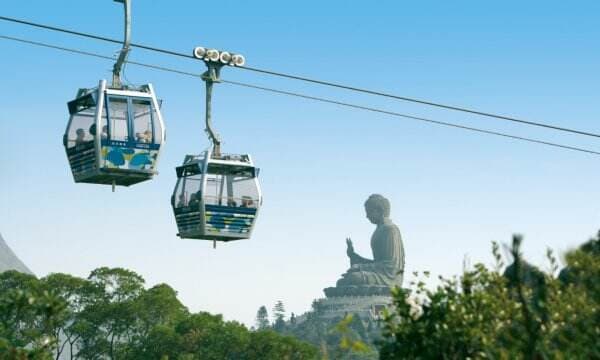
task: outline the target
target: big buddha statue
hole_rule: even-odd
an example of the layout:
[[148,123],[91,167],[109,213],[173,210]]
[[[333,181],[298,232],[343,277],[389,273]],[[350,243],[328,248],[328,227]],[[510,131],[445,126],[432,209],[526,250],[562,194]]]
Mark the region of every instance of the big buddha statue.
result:
[[324,289],[326,297],[350,296],[389,295],[391,287],[402,285],[404,266],[404,251],[400,232],[398,228],[390,219],[390,201],[380,194],[372,194],[365,203],[366,216],[368,220],[377,226],[370,241],[373,259],[363,257],[356,253],[350,238],[346,238],[347,248],[346,252],[350,262],[350,267],[337,282],[336,286]]

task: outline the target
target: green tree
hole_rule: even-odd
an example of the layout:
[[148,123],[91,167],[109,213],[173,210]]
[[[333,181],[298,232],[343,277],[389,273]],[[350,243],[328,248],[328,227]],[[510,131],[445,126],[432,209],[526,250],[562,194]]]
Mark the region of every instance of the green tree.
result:
[[369,358],[377,354],[376,352],[364,342],[360,339],[366,337],[366,330],[361,320],[353,315],[348,315],[335,325],[335,332],[341,336],[339,344],[333,351],[335,358],[343,359],[360,358]]
[[[164,354],[159,354],[162,350],[170,348],[165,344],[172,344],[173,334],[173,327],[180,321],[189,315],[187,309],[177,298],[177,292],[169,286],[165,284],[160,284],[143,291],[135,300],[133,309],[135,320],[135,326],[131,329],[132,335],[127,343],[121,346],[121,356],[127,355],[126,358],[133,359],[159,358],[164,355],[169,356],[169,351],[165,350]],[[159,336],[164,336],[166,339],[160,339]]]
[[144,336],[149,332],[152,327],[160,325],[172,325],[189,313],[188,310],[177,298],[177,292],[167,284],[159,284],[149,289],[144,290],[136,300],[136,313],[139,315],[138,320],[140,326],[139,331],[139,335]]
[[269,317],[266,307],[263,305],[258,309],[256,317],[256,328],[259,330],[264,330],[268,328],[270,326]]
[[473,270],[464,272],[459,278],[441,279],[441,285],[432,290],[426,288],[423,279],[412,282],[412,290],[394,289],[394,308],[384,316],[385,340],[380,346],[381,359],[413,358],[418,359],[508,358],[540,359],[553,358],[600,358],[600,347],[596,339],[600,336],[598,309],[599,302],[594,298],[593,290],[584,284],[586,276],[600,276],[600,258],[577,250],[567,255],[567,268],[571,269],[571,280],[566,284],[554,277],[558,266],[552,252],[547,253],[551,268],[550,273],[544,273],[524,261],[520,251],[521,237],[513,237],[512,256],[515,262],[502,273],[503,262],[498,250],[498,245],[494,244],[493,251],[496,261],[495,270],[490,270],[482,264],[476,264]]
[[559,275],[559,283],[551,283],[552,287],[549,291],[548,312],[550,316],[549,327],[549,336],[545,337],[543,346],[553,353],[563,353],[572,358],[600,358],[600,345],[597,340],[600,336],[600,282],[600,231],[597,236],[585,243],[578,249],[567,253],[565,257],[567,265]]
[[313,310],[308,312],[303,315],[300,321],[297,317],[294,323],[290,322],[281,333],[293,336],[300,340],[305,341],[320,349],[321,358],[325,359],[364,360],[369,359],[369,360],[378,358],[377,348],[373,345],[379,336],[380,330],[375,320],[368,319],[364,320],[356,315],[343,318],[333,318],[323,317],[318,305],[318,303],[313,303]]
[[58,360],[64,352],[67,347],[71,359],[76,358],[77,345],[81,338],[82,334],[80,330],[81,324],[81,314],[87,306],[93,303],[101,293],[100,289],[88,280],[61,273],[55,273],[42,278],[40,282],[42,287],[48,292],[64,300],[66,304],[65,310],[53,325],[50,330],[54,338],[57,339],[57,345],[55,351],[55,359]]
[[273,317],[274,315],[273,324],[273,329],[277,331],[282,331],[285,327],[286,326],[285,321],[285,307],[282,301],[280,300],[278,301],[277,301],[273,308]]
[[223,322],[222,317],[208,314],[202,313],[192,316],[177,327],[177,331],[183,335],[184,340],[183,347],[197,359],[245,359],[250,360],[311,359],[317,359],[317,350],[313,346],[299,341],[292,337],[281,335],[269,330],[250,332],[242,325],[236,322]]
[[29,358],[50,359],[52,349],[57,345],[51,330],[62,316],[66,303],[61,299],[43,290],[38,281],[35,277],[15,271],[7,271],[0,274],[0,328],[0,357],[8,359],[22,359]]
[[166,284],[159,284],[145,291],[143,277],[127,269],[103,267],[93,271],[87,280],[64,274],[52,274],[39,281],[35,277],[15,272],[0,273],[0,341],[0,359],[49,359],[63,355],[69,347],[72,359],[121,359],[125,360],[160,359],[238,359],[244,360],[265,359],[317,359],[317,351],[315,347],[291,337],[278,334],[272,331],[250,331],[243,325],[233,321],[225,322],[221,316],[206,313],[190,314],[177,298],[177,293]]
[[127,350],[127,344],[131,343],[136,335],[137,324],[136,300],[142,293],[144,289],[144,278],[132,271],[120,268],[112,268],[102,267],[92,271],[88,279],[93,284],[100,290],[97,297],[82,311],[79,318],[81,322],[78,330],[82,339],[79,354],[85,358],[95,358],[104,356],[114,359],[121,353]]
[[296,337],[282,335],[270,330],[250,332],[250,341],[245,352],[244,359],[285,360],[307,360],[319,358],[317,348],[307,343],[301,342]]
[[244,351],[248,345],[250,338],[250,332],[246,330],[244,326],[236,322],[224,322],[221,315],[213,315],[206,313],[200,313],[192,315],[176,325],[176,331],[181,337],[181,347],[185,354],[193,355],[195,359],[205,359],[209,360],[228,359],[243,359]]

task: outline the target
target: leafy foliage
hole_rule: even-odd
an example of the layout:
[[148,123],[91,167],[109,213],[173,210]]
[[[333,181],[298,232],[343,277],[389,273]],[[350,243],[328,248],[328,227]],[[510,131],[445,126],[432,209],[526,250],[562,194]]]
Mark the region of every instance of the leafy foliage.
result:
[[257,312],[256,321],[256,328],[259,330],[264,330],[268,328],[270,326],[268,312],[265,306],[261,306],[258,310]]
[[65,274],[52,274],[40,280],[32,276],[13,271],[0,273],[0,359],[57,359],[69,355],[71,359],[241,359],[317,359],[317,349],[292,337],[281,335],[269,330],[253,332],[237,322],[225,322],[221,316],[204,313],[191,314],[178,300],[176,291],[164,283],[144,289],[144,279],[134,272],[119,268],[100,268],[93,271],[86,280]]
[[274,330],[279,331],[283,330],[285,326],[285,308],[283,303],[281,300],[277,301],[273,308],[273,317],[274,315],[273,328]]
[[521,237],[516,235],[513,239],[511,254],[515,261],[502,274],[503,262],[498,250],[499,246],[495,243],[492,249],[497,262],[493,271],[482,264],[475,265],[473,270],[465,271],[460,278],[447,279],[440,278],[441,285],[433,290],[428,290],[423,280],[412,282],[412,290],[394,289],[394,309],[385,315],[384,341],[381,345],[380,354],[382,359],[396,359],[407,358],[416,359],[513,358],[536,359],[563,358],[600,358],[600,344],[597,340],[600,335],[600,288],[597,281],[600,277],[600,257],[596,250],[599,239],[593,239],[577,250],[566,255],[567,266],[558,278],[553,276],[559,266],[551,251],[547,254],[551,267],[550,273],[545,273],[524,261],[520,251]]
[[56,320],[61,318],[64,311],[65,305],[63,300],[54,296],[42,288],[35,277],[15,271],[7,271],[0,274],[0,334],[0,359],[24,359],[28,358],[43,359],[51,359],[49,350],[54,346],[54,340],[51,336],[51,329],[55,327]]
[[259,359],[375,359],[379,355],[381,359],[415,359],[512,358],[534,359],[573,358],[581,359],[600,358],[600,259],[600,234],[565,256],[566,267],[558,274],[558,262],[552,252],[548,251],[549,271],[544,272],[524,260],[520,250],[522,238],[515,235],[511,252],[513,263],[506,267],[497,243],[492,250],[497,263],[491,269],[479,263],[458,277],[440,279],[440,285],[434,289],[425,288],[425,280],[431,275],[425,271],[408,289],[394,289],[394,306],[383,316],[383,338],[379,338],[380,328],[373,320],[350,316],[343,319],[326,319],[316,305],[310,312],[286,321],[283,303],[277,303],[273,311],[275,322],[271,328],[266,307],[261,307],[257,314],[257,331],[250,331],[242,324],[203,312],[193,314],[178,300],[176,291],[164,283],[146,289],[144,279],[134,272],[119,268],[98,268],[86,279],[63,274],[51,274],[41,279],[14,271],[0,272],[0,359],[57,359],[68,355],[73,359]]
[[341,336],[340,344],[339,349],[341,353],[340,355],[363,354],[370,354],[374,352],[367,344],[360,340],[356,334],[352,332],[351,326],[355,317],[352,314],[348,315],[335,326],[335,329]]
[[312,310],[301,316],[291,318],[279,327],[273,326],[273,330],[285,335],[289,335],[312,344],[320,349],[320,358],[325,359],[370,360],[378,357],[374,344],[380,333],[379,325],[373,319],[362,319],[358,316],[350,315],[344,318],[332,318],[324,317],[315,302]]

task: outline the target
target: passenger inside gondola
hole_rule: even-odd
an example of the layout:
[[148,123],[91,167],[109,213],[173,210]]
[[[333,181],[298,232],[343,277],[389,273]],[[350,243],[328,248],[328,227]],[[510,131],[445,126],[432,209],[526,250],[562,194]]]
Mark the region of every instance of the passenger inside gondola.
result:
[[139,143],[150,143],[152,139],[152,134],[150,130],[147,130],[143,132],[144,133],[140,132],[136,133],[136,141]]
[[183,193],[181,194],[180,194],[178,199],[177,206],[178,207],[185,207],[186,205],[186,197],[184,193]]
[[237,203],[236,202],[233,198],[234,197],[228,197],[227,204],[227,206],[232,207],[237,207]]
[[[106,125],[105,124],[102,128],[101,139],[104,140],[108,139],[108,126]],[[89,133],[93,136],[95,137],[96,135],[96,124],[92,124],[89,129]]]
[[85,130],[81,128],[79,128],[76,130],[76,134],[75,145],[80,145],[86,142],[85,137]]
[[254,207],[252,198],[249,196],[242,196],[242,202],[240,207],[245,208],[249,208]]
[[195,193],[191,195],[190,198],[188,205],[189,206],[195,206],[199,205],[199,199],[196,193]]

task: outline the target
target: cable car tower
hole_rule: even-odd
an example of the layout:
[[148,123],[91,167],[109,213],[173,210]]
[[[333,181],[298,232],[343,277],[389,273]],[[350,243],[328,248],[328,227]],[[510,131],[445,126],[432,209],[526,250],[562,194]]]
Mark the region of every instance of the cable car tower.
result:
[[143,85],[137,88],[122,84],[121,73],[130,49],[131,27],[131,0],[113,0],[124,4],[125,20],[125,28],[123,46],[113,67],[112,85],[107,86],[106,80],[100,80],[98,87],[78,90],[76,98],[68,103],[70,118],[63,138],[63,142],[75,182],[111,185],[114,192],[116,185],[128,186],[151,179],[157,173],[156,169],[161,147],[165,140],[165,131],[160,110],[160,104],[157,100],[152,84]]
[[254,166],[250,155],[226,154],[221,152],[221,138],[212,126],[211,111],[212,92],[214,84],[220,82],[220,72],[223,66],[243,66],[246,62],[242,55],[197,46],[193,51],[194,57],[204,61],[208,69],[201,77],[206,86],[205,130],[213,146],[199,155],[186,155],[183,164],[175,169],[178,179],[171,200],[180,238],[211,240],[216,248],[216,241],[230,241],[250,238],[262,200],[262,196],[258,179],[259,169]]

